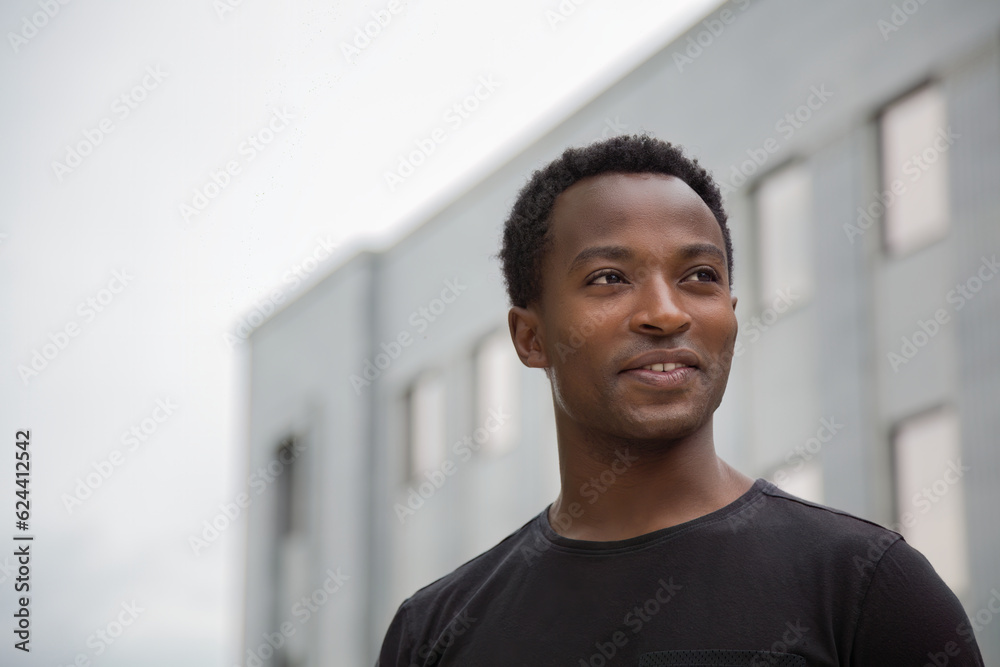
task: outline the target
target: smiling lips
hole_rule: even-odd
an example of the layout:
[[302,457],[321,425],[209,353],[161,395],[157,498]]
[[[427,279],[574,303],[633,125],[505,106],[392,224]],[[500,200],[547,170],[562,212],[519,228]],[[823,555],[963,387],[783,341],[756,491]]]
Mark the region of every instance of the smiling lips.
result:
[[[656,371],[661,372],[671,371],[681,367],[685,367],[688,365],[677,363],[657,363],[644,366],[641,367],[641,369]],[[631,369],[635,371],[640,369]]]
[[645,385],[661,389],[671,389],[678,388],[688,383],[697,373],[700,360],[692,350],[685,348],[651,350],[631,359],[621,372]]
[[698,368],[700,364],[700,360],[697,354],[691,349],[679,347],[668,349],[663,348],[651,350],[631,358],[622,367],[623,372],[638,370],[669,373],[675,371],[679,368],[688,367]]
[[698,372],[695,367],[677,363],[667,363],[665,364],[652,364],[637,368],[627,369],[622,374],[633,378],[645,385],[661,389],[672,389],[682,387]]

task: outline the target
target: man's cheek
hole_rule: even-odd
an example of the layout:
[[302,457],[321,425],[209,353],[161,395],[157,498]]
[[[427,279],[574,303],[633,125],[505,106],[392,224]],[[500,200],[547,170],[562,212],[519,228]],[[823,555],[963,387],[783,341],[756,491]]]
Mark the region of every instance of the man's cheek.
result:
[[734,359],[746,351],[744,341],[739,340],[737,328],[734,323],[725,335],[717,337],[714,342],[703,339],[705,343],[704,354],[709,355],[704,360],[707,373],[713,377],[727,377]]
[[739,327],[737,320],[734,313],[730,313],[723,324],[724,330],[729,331],[724,341],[723,350],[726,350],[731,358],[734,353],[733,351],[738,341]]

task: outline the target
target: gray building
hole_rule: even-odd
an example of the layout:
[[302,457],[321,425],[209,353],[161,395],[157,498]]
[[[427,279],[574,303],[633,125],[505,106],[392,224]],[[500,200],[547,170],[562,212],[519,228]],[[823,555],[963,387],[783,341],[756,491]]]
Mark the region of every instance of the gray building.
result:
[[1000,661],[1000,621],[992,623],[1000,596],[1000,535],[994,514],[1000,501],[1000,409],[1000,279],[1000,50],[1000,3],[991,0],[807,3],[790,0],[736,0],[725,4],[436,213],[384,253],[359,253],[252,333],[249,467],[267,471],[249,510],[244,664],[371,665],[392,615],[405,597],[493,545],[539,512],[559,491],[551,392],[543,374],[520,366],[506,333],[506,300],[495,259],[502,222],[526,177],[570,145],[586,144],[615,127],[629,133],[647,131],[682,146],[715,174],[725,191],[733,237],[740,332],[727,395],[714,420],[720,455],[751,476],[764,476],[793,492],[895,528],[923,551],[964,602],[988,665]]

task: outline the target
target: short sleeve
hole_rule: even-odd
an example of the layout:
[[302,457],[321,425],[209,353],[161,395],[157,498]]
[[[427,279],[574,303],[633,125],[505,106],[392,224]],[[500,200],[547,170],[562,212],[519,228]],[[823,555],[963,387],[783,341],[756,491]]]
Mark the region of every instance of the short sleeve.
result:
[[410,667],[411,647],[406,620],[408,599],[400,605],[386,632],[375,667]]
[[858,617],[850,664],[856,666],[946,664],[950,667],[983,667],[983,660],[967,615],[957,597],[943,581],[923,555],[900,538],[886,550],[874,571]]

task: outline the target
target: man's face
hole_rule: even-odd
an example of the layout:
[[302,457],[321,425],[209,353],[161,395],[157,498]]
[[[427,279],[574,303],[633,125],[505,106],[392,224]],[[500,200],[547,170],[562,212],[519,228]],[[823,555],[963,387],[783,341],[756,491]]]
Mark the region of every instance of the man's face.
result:
[[[736,300],[730,293],[723,234],[710,209],[688,185],[678,178],[655,174],[610,174],[583,179],[560,194],[555,203],[550,220],[551,242],[543,264],[543,293],[539,304],[528,309],[536,317],[540,365],[547,367],[558,411],[585,429],[627,439],[660,441],[688,436],[706,425],[721,402],[727,382],[737,333]],[[670,359],[685,366],[674,370],[637,368]]]

